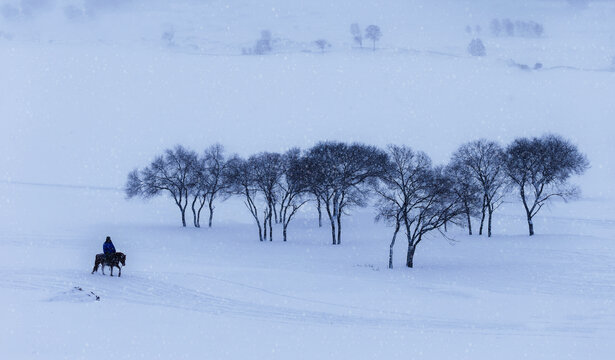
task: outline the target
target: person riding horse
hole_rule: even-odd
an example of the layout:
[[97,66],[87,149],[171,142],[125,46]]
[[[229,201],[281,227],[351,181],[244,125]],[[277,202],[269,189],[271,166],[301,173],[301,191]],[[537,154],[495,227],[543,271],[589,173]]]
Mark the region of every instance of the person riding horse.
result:
[[107,236],[105,241],[103,245],[103,250],[106,260],[109,261],[111,257],[112,254],[116,253],[116,250],[109,236]]
[[109,265],[111,272],[110,276],[113,276],[113,268],[116,267],[119,269],[118,277],[122,276],[121,275],[121,270],[124,265],[125,267],[126,255],[121,252],[117,252],[109,236],[107,236],[105,241],[103,245],[103,254],[97,254],[95,258],[95,263],[92,272],[93,275],[98,269],[102,264],[102,272],[104,276],[104,267]]

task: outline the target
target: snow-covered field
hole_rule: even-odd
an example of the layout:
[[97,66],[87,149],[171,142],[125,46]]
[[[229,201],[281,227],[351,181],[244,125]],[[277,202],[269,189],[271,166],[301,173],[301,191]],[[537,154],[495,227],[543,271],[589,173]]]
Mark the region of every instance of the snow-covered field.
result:
[[[314,218],[306,214],[291,227],[289,243],[279,241],[258,243],[254,225],[220,220],[213,229],[181,229],[174,212],[163,212],[169,219],[141,218],[149,207],[137,203],[124,206],[122,195],[114,192],[3,185],[2,192],[15,202],[21,220],[10,226],[10,214],[3,214],[0,277],[3,325],[0,336],[3,350],[13,358],[185,358],[460,358],[537,358],[608,359],[615,350],[612,340],[615,330],[615,254],[612,235],[615,230],[615,209],[596,200],[554,207],[552,212],[535,223],[540,234],[529,240],[517,206],[508,205],[498,217],[494,230],[499,234],[491,239],[465,236],[462,231],[449,231],[456,243],[435,236],[420,246],[414,270],[403,267],[404,243],[398,245],[394,270],[386,269],[390,230],[373,223],[370,212],[360,212],[347,220],[342,246],[331,247],[327,228],[318,229]],[[121,278],[89,274],[105,234],[112,234],[117,247],[129,255]],[[582,209],[596,206],[611,212],[595,217],[580,213]],[[90,292],[101,297],[97,302]]]
[[[3,1],[0,5],[46,4],[29,16],[0,17],[0,348],[5,359],[189,358],[342,359],[348,358],[487,359],[610,359],[615,352],[615,218],[613,116],[615,112],[615,72],[609,71],[615,51],[615,3],[597,0],[583,10],[558,1],[388,1],[359,6],[351,3],[260,1],[109,2],[117,5],[100,7],[100,1]],[[405,243],[397,241],[394,270],[386,269],[391,229],[373,222],[374,211],[366,207],[345,218],[341,246],[331,247],[328,227],[318,228],[314,209],[307,208],[289,228],[289,243],[282,243],[279,228],[273,242],[260,243],[249,214],[237,198],[218,205],[213,229],[181,228],[177,209],[166,199],[126,201],[121,190],[129,170],[146,165],[157,153],[178,143],[200,150],[217,141],[243,156],[260,151],[283,151],[294,145],[306,148],[323,139],[364,142],[381,146],[394,142],[425,151],[442,164],[461,143],[483,137],[506,143],[519,136],[532,136],[554,131],[573,140],[591,161],[591,170],[573,182],[580,184],[584,198],[571,204],[555,203],[536,217],[536,236],[528,238],[521,205],[512,201],[495,213],[494,238],[467,236],[463,229],[449,229],[448,239],[434,234],[418,247],[414,269],[404,268]],[[539,39],[492,37],[486,28],[493,17],[540,21],[545,27],[545,36]],[[89,274],[106,235],[128,256],[121,278]],[[380,24],[384,34],[376,52],[351,49],[349,26],[352,22]],[[241,56],[241,49],[252,45],[262,29],[269,29],[278,42],[272,55]],[[471,37],[462,31],[466,24],[481,24],[488,57],[470,58],[465,49]],[[334,46],[320,55],[310,43],[323,36]],[[525,64],[544,63],[541,71],[523,71],[509,65],[509,60]],[[68,21],[66,9],[72,3],[88,13]],[[160,40],[164,31],[174,32],[174,45],[168,46]]]

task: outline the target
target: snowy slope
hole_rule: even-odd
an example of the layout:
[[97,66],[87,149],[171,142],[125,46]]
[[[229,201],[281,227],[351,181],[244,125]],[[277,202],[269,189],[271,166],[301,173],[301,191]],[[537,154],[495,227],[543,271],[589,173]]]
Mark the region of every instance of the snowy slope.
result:
[[[0,314],[0,348],[13,359],[131,358],[401,358],[606,359],[612,357],[615,331],[615,196],[612,185],[615,174],[613,132],[615,73],[608,69],[615,52],[615,3],[597,0],[581,11],[562,1],[384,1],[357,5],[351,2],[217,1],[110,1],[50,1],[1,1],[0,34]],[[259,151],[283,151],[294,145],[306,148],[323,139],[366,142],[374,145],[405,144],[429,153],[436,163],[444,163],[461,143],[485,136],[506,143],[516,137],[537,135],[553,131],[573,140],[588,155],[593,167],[575,182],[582,186],[583,200],[569,204],[556,203],[536,217],[536,237],[527,238],[520,203],[509,203],[495,214],[494,238],[467,237],[462,229],[449,229],[450,240],[435,234],[418,248],[415,269],[403,268],[404,242],[396,244],[395,270],[386,269],[391,229],[374,223],[372,209],[358,210],[344,220],[342,247],[329,246],[329,229],[316,227],[313,209],[307,208],[290,227],[288,243],[281,243],[279,228],[273,243],[258,243],[251,219],[238,198],[218,205],[214,229],[181,229],[176,208],[166,199],[126,201],[120,190],[130,169],[144,165],[164,149],[180,143],[200,151],[215,141],[244,156]],[[492,37],[486,28],[493,17],[539,21],[545,25],[545,37],[538,39]],[[129,256],[120,279],[89,273],[106,234]],[[351,22],[380,24],[384,34],[376,52],[352,48],[349,30]],[[481,25],[488,56],[477,60],[465,54],[471,37],[462,30],[467,25]],[[276,42],[272,55],[241,56],[242,48],[252,46],[262,29],[269,29]],[[39,3],[29,14],[7,17],[6,8]],[[543,71],[523,71],[509,65],[510,60],[525,64],[544,63]],[[333,45],[327,53],[319,54],[311,42],[322,37]],[[174,34],[172,47],[160,39],[168,30]]]
[[[145,226],[139,214],[121,212],[112,205],[122,202],[121,194],[59,189],[36,189],[5,185],[3,191],[25,200],[32,196],[44,201],[39,205],[57,215],[35,211],[22,217],[36,219],[2,231],[0,281],[3,303],[2,349],[18,358],[101,358],[109,353],[120,358],[246,358],[379,358],[386,355],[398,358],[491,358],[495,352],[503,359],[526,357],[546,359],[581,358],[607,359],[614,349],[610,340],[615,333],[615,313],[613,305],[615,274],[612,232],[615,228],[615,210],[599,219],[572,218],[568,212],[596,205],[590,202],[555,207],[549,216],[543,216],[535,223],[540,234],[529,240],[517,204],[510,204],[497,216],[494,239],[465,236],[462,230],[450,230],[455,243],[434,235],[420,246],[415,269],[403,268],[404,243],[398,243],[394,270],[386,269],[390,230],[373,223],[370,211],[359,212],[345,222],[344,246],[329,246],[328,228],[318,229],[310,213],[291,226],[289,243],[281,243],[278,228],[274,243],[258,243],[253,225],[223,221],[210,230],[180,229],[174,211],[158,223],[153,216]],[[121,278],[88,273],[105,234],[112,234],[117,247],[129,255]],[[87,202],[100,213],[91,216],[86,205],[80,207],[86,213],[62,218]],[[140,204],[131,204],[126,210],[136,211]],[[100,296],[98,302],[88,292]]]

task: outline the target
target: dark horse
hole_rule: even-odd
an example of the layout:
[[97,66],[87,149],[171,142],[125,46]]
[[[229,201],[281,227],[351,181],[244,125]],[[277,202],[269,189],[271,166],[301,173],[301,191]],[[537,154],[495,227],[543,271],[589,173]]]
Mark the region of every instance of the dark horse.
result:
[[120,265],[125,266],[126,255],[120,252],[116,252],[108,255],[108,257],[103,254],[97,254],[95,258],[95,262],[94,267],[92,273],[97,272],[99,265],[102,265],[102,272],[104,276],[104,267],[108,265],[111,269],[111,276],[113,276],[113,268],[116,267],[120,270],[119,271],[118,277],[122,276],[121,275],[121,269]]

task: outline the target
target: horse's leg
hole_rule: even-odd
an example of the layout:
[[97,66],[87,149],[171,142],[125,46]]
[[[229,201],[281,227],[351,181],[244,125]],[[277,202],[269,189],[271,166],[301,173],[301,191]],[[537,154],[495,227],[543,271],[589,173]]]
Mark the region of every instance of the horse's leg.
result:
[[112,263],[110,266],[111,271],[110,276],[113,276],[113,269],[114,267]]
[[118,277],[121,277],[121,268],[118,264],[119,274],[118,272]]
[[95,262],[95,264],[93,268],[92,274],[98,270],[98,263]]
[[105,264],[103,263],[105,262],[101,263],[102,274],[105,275],[104,270]]

